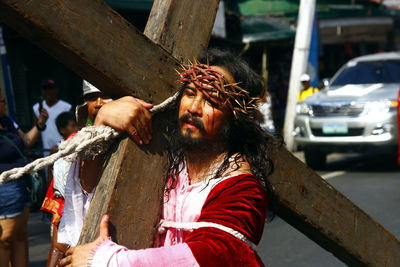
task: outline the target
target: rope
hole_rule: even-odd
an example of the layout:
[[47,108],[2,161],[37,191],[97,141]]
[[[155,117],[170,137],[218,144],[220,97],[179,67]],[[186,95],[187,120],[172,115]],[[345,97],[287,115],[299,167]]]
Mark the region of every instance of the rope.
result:
[[[54,162],[63,157],[68,161],[73,162],[79,157],[83,159],[93,158],[107,151],[111,144],[113,143],[114,139],[122,135],[122,133],[108,126],[89,126],[83,128],[79,131],[71,138],[60,143],[58,152],[50,155],[44,158],[40,158],[22,167],[16,168],[3,172],[0,176],[0,185],[6,182],[17,179],[25,174],[35,172],[47,166],[54,164]],[[163,111],[173,104],[177,97],[178,93],[176,93],[158,105],[156,105],[149,111],[153,114]]]
[[171,228],[188,230],[192,230],[204,227],[210,227],[219,229],[232,235],[240,240],[246,244],[249,245],[252,250],[256,251],[258,246],[251,241],[243,234],[233,229],[220,224],[209,222],[178,222],[161,220],[158,229],[159,233],[161,233],[165,232],[165,228]]

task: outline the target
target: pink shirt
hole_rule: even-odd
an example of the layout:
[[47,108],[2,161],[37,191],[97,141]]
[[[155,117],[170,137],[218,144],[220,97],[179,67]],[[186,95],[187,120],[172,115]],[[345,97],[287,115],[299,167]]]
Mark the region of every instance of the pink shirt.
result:
[[[250,261],[252,266],[262,265],[255,253],[249,246],[227,233],[223,234],[217,230],[210,229],[202,231],[196,230],[196,236],[205,234],[204,238],[193,243],[193,230],[170,228],[166,229],[159,229],[155,244],[156,248],[150,248],[138,250],[130,250],[113,242],[109,238],[92,251],[88,266],[169,266],[173,267],[196,266],[200,265],[196,258],[203,261],[202,266],[210,266],[210,262],[204,263],[204,259],[214,259],[215,255],[210,255],[211,250],[216,256],[214,265],[221,259],[226,265],[231,259],[235,261],[234,266],[242,266]],[[241,224],[245,224],[244,231],[258,243],[262,233],[266,210],[265,191],[253,175],[247,180],[246,175],[238,176],[233,180],[228,177],[220,178],[198,183],[190,186],[187,171],[183,170],[178,177],[176,187],[170,191],[163,206],[162,217],[164,221],[183,223],[197,222],[200,216],[209,216],[218,209],[212,208],[211,213],[204,214],[204,204],[210,192],[214,192],[212,199],[215,199],[215,193],[224,195],[216,202],[229,206],[220,207],[228,213],[224,215],[218,212],[217,217],[224,221],[216,221],[210,218],[210,222],[221,224],[233,228],[237,225],[238,229],[242,229]],[[219,186],[217,191],[211,190],[222,181],[229,182],[229,187]],[[231,252],[226,255],[225,245],[232,248]],[[223,236],[227,239],[223,243],[217,244]],[[185,242],[187,236],[191,243],[191,247]],[[239,199],[244,189],[244,200]],[[213,201],[207,205],[212,206],[217,203]],[[249,233],[254,231],[254,236]],[[214,237],[218,239],[209,239]]]
[[[172,222],[196,222],[200,215],[204,203],[213,187],[222,181],[231,177],[229,176],[222,178],[212,179],[208,181],[204,181],[190,185],[189,177],[185,167],[179,175],[176,187],[170,191],[168,195],[164,196],[164,204],[161,219]],[[157,247],[174,245],[177,244],[182,243],[185,238],[191,231],[173,228],[168,228],[165,236],[162,235],[157,237],[155,244]]]

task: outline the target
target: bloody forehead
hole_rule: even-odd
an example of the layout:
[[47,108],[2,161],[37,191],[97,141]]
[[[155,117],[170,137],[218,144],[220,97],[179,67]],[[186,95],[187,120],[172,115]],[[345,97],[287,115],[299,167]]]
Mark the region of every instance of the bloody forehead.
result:
[[181,79],[177,82],[188,83],[193,83],[196,89],[201,91],[205,97],[211,100],[216,104],[221,105],[225,105],[232,110],[235,117],[237,117],[237,113],[250,114],[255,110],[257,110],[257,101],[260,99],[256,97],[251,97],[247,91],[243,89],[238,85],[240,83],[228,83],[222,74],[210,68],[209,65],[199,63],[197,60],[195,63],[182,66],[182,72],[179,73]]
[[198,64],[188,66],[188,68],[184,68],[180,74],[181,78],[178,82],[189,83],[193,83],[196,89],[201,91],[207,98],[211,98],[210,93],[213,92],[217,92],[217,93],[221,92],[222,88],[226,83],[224,79],[223,75],[216,71],[211,69],[208,65],[197,63]]

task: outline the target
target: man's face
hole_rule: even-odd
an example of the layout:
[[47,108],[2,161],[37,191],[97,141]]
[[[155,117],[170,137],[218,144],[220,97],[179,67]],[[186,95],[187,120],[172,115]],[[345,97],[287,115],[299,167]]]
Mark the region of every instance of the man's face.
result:
[[302,84],[304,89],[308,89],[310,86],[310,82],[308,81],[302,81]]
[[59,92],[58,88],[51,87],[47,87],[42,89],[42,96],[45,101],[49,103],[55,102],[57,100],[57,96]]
[[5,116],[7,112],[6,107],[6,103],[5,98],[0,92],[0,118]]
[[[193,83],[189,83],[184,90],[180,103],[179,112],[179,125],[182,136],[193,141],[206,141],[206,143],[211,143],[217,140],[225,126],[230,115],[230,111],[226,106],[218,105],[219,100],[217,96],[217,91],[209,92],[210,97],[206,97],[199,89],[198,91]],[[226,80],[230,83],[234,82],[232,75],[223,68],[216,66],[211,66],[211,69],[218,72],[225,77]]]
[[112,101],[113,100],[109,97],[100,92],[96,93],[92,93],[85,96],[85,99],[87,103],[88,109],[88,116],[91,121],[94,122],[96,116],[100,108],[105,104]]

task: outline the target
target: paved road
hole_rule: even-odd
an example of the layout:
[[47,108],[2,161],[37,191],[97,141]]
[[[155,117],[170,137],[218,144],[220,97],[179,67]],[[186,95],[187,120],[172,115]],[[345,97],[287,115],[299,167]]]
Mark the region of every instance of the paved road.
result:
[[[391,232],[400,240],[400,208],[397,207],[400,202],[400,169],[391,163],[391,159],[379,156],[366,155],[362,157],[358,155],[347,156],[339,155],[333,155],[328,162],[328,170],[318,173],[361,208],[375,219]],[[301,233],[289,225],[278,217],[274,219],[271,223],[266,224],[264,234],[259,249],[259,253],[265,264],[270,267],[300,267],[304,266],[311,267],[328,267],[347,266],[337,259],[331,254],[318,246]]]
[[46,266],[46,263],[51,241],[50,236],[50,225],[43,223],[42,216],[42,212],[31,212],[30,217],[28,223],[28,230],[29,254],[29,267],[42,267]]
[[[400,201],[400,169],[388,163],[390,159],[368,155],[361,157],[357,155],[345,156],[336,153],[328,158],[328,170],[318,173],[369,214],[400,239],[400,210],[397,205]],[[259,248],[259,253],[265,264],[270,267],[300,267],[304,266],[311,267],[315,266],[334,267],[346,265],[324,250],[278,217],[270,223],[266,224],[263,238]],[[30,251],[30,267],[44,267],[50,245],[49,226],[42,223],[41,213],[31,213],[28,228]],[[302,153],[294,154],[303,160]]]

